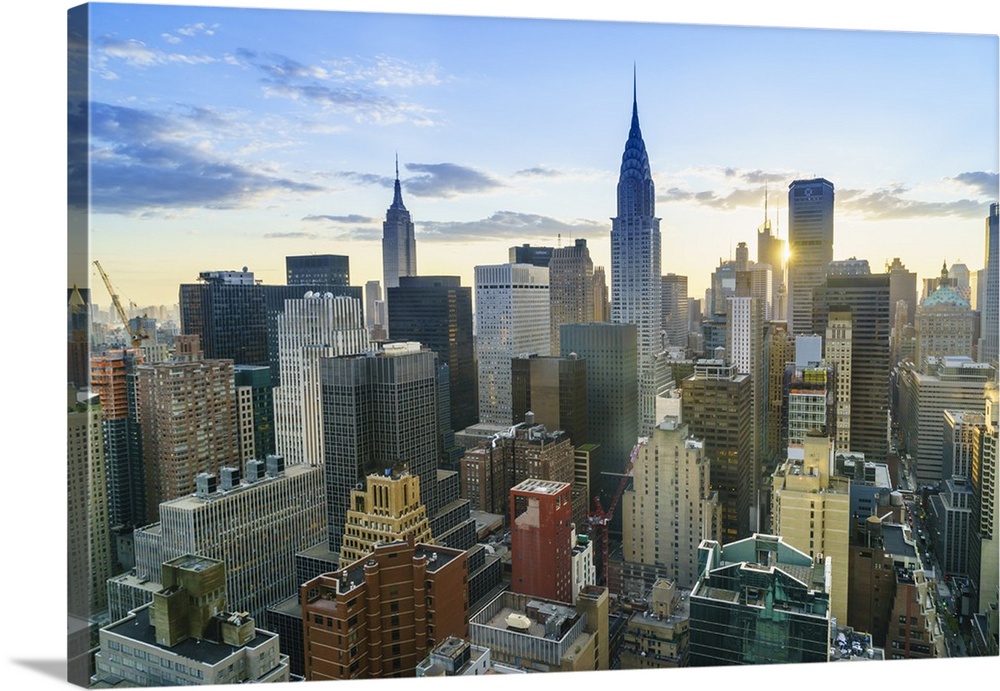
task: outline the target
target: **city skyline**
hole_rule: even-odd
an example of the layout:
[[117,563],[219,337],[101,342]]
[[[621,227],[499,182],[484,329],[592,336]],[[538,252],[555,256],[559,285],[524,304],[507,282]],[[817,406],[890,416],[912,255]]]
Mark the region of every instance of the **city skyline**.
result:
[[[100,258],[123,296],[139,305],[175,303],[178,283],[191,282],[199,271],[248,268],[266,283],[284,283],[284,256],[329,253],[350,255],[353,286],[381,277],[381,227],[392,200],[397,153],[403,198],[414,222],[421,274],[459,275],[471,287],[473,264],[504,262],[510,245],[559,245],[586,237],[595,263],[610,269],[610,219],[616,212],[614,189],[631,112],[632,70],[657,197],[663,247],[662,272],[689,276],[689,297],[701,297],[713,270],[743,240],[756,257],[756,228],[764,219],[765,187],[772,226],[787,240],[787,186],[795,179],[825,177],[837,187],[833,258],[865,257],[876,272],[896,256],[922,277],[936,276],[942,261],[982,268],[983,221],[998,193],[996,80],[997,36],[354,13],[105,4],[93,6],[91,20],[91,256]],[[912,243],[912,236],[947,238],[947,243]],[[798,78],[786,71],[809,55]],[[456,252],[476,260],[455,262]],[[99,289],[94,302],[109,302]]]

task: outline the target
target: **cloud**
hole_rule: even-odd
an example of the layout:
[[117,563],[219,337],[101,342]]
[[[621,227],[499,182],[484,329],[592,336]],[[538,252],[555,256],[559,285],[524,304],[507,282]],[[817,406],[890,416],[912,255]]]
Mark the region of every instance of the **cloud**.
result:
[[90,151],[90,202],[94,211],[108,213],[139,213],[167,209],[206,208],[222,209],[246,206],[265,195],[277,192],[307,193],[323,189],[220,158],[205,143],[203,133],[192,126],[200,118],[208,117],[208,111],[196,110],[191,118],[171,116],[101,103],[92,103],[90,113],[91,146]]
[[371,223],[380,222],[380,220],[370,217],[364,216],[357,214],[345,215],[347,216],[325,215],[311,215],[303,217],[303,221],[315,222],[316,221],[326,221],[336,223]]
[[[117,73],[109,66],[117,62],[123,63],[129,67],[143,69],[166,64],[182,64],[195,65],[217,62],[214,57],[203,55],[191,55],[180,53],[171,53],[150,47],[141,41],[133,39],[121,40],[105,36],[95,40],[95,55],[93,67],[97,74],[106,79],[118,79]],[[165,41],[171,42],[168,34],[164,34]]]
[[514,177],[523,177],[536,178],[540,177],[549,178],[556,178],[561,177],[565,174],[558,170],[541,166],[536,166],[531,168],[519,170],[514,173]]
[[558,235],[562,235],[565,241],[575,237],[606,237],[610,231],[608,223],[582,219],[565,222],[548,216],[510,211],[498,211],[487,218],[478,221],[460,222],[424,222],[418,224],[416,229],[418,241],[437,242],[458,242],[473,241],[493,238],[528,242],[541,239],[554,243]]
[[177,30],[177,32],[185,36],[192,37],[199,35],[203,35],[210,36],[214,35],[215,31],[219,26],[219,24],[206,25],[205,23],[200,22],[194,24],[188,25]]
[[892,185],[886,188],[874,190],[845,189],[837,190],[835,199],[839,210],[860,215],[869,220],[892,220],[942,217],[947,216],[963,218],[979,218],[985,215],[986,203],[966,199],[939,202],[906,199],[899,195],[907,190],[899,185]]
[[1000,174],[991,172],[981,171],[965,172],[950,179],[972,188],[980,195],[995,201],[1000,195]]
[[265,97],[313,103],[332,111],[352,115],[356,121],[385,125],[403,122],[424,126],[436,125],[435,111],[417,103],[402,100],[383,91],[386,87],[407,88],[439,84],[441,80],[437,73],[437,67],[421,68],[394,58],[379,55],[369,64],[360,64],[352,60],[329,61],[323,64],[306,64],[281,54],[263,53],[241,48],[232,57],[237,63],[252,66],[263,74],[261,81]]
[[316,233],[300,232],[273,232],[262,235],[266,239],[301,239],[312,240],[321,239],[320,235]]
[[405,166],[407,170],[419,173],[417,176],[408,178],[403,184],[407,192],[418,197],[452,198],[458,195],[487,192],[504,187],[502,183],[490,176],[477,170],[452,163],[424,164],[411,163]]

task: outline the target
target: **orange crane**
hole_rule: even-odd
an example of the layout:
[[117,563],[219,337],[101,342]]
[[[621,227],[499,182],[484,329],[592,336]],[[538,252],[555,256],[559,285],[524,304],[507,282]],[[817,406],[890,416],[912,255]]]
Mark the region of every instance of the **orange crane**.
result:
[[[641,441],[634,446],[619,485],[614,495],[608,510],[603,509],[599,497],[595,495],[593,499],[593,509],[588,516],[588,522],[592,538],[599,543],[601,551],[600,562],[601,571],[597,574],[598,585],[607,585],[607,581],[609,565],[609,545],[608,526],[614,515],[631,473],[641,445]],[[595,533],[601,533],[598,538]]]
[[102,267],[98,260],[94,260],[93,264],[95,265],[110,295],[116,311],[131,339],[132,349],[139,349],[142,344],[142,340],[148,338],[148,334],[143,333],[143,326],[146,320],[145,313],[135,329],[131,325],[125,311],[113,286],[109,277]]

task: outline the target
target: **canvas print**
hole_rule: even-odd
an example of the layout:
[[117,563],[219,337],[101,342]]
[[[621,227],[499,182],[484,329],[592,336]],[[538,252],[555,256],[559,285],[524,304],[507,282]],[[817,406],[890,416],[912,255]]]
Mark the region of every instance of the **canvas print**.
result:
[[491,675],[807,663],[885,665],[892,660],[997,656],[1000,501],[998,494],[998,36],[90,2],[68,11],[68,675],[73,684],[95,688]]

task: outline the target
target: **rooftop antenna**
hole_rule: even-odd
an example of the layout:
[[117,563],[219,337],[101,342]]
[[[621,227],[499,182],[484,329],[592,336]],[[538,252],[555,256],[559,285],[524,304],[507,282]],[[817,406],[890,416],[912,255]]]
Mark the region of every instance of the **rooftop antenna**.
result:
[[764,223],[766,224],[768,220],[768,212],[767,214],[768,206],[768,190],[767,181],[765,181],[765,196],[764,219]]

